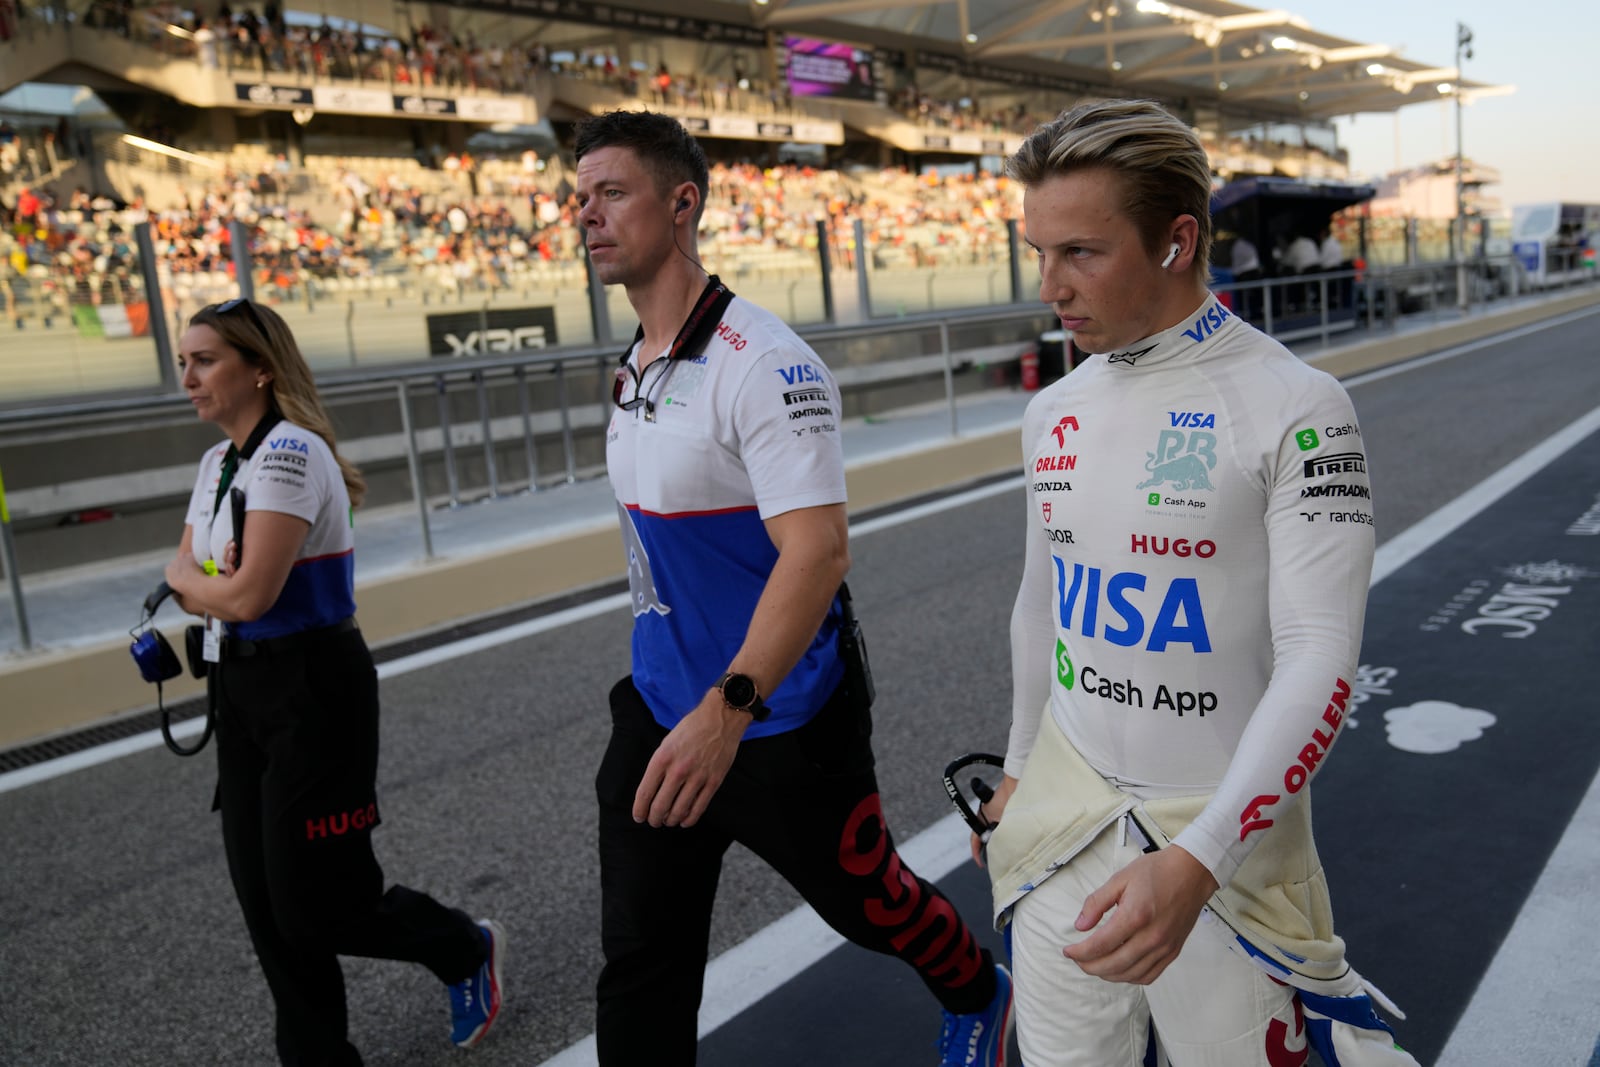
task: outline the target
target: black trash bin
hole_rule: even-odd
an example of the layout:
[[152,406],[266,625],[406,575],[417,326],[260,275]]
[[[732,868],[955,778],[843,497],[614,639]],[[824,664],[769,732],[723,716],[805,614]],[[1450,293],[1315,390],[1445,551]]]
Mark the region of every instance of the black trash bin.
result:
[[1067,368],[1065,360],[1066,332],[1063,328],[1041,332],[1038,339],[1039,375],[1041,387],[1059,379],[1065,375]]

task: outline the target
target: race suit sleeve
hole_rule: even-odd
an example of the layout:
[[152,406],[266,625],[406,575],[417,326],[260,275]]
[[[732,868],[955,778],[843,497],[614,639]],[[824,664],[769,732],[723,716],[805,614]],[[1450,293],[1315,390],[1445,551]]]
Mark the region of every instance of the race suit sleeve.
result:
[[1038,512],[1029,470],[1033,443],[1040,439],[1048,418],[1041,393],[1029,405],[1024,415],[1021,439],[1025,482],[1024,555],[1023,574],[1010,622],[1013,691],[1012,720],[1004,768],[1006,774],[1019,779],[1035,742],[1042,717],[1049,702],[1055,628],[1052,616],[1051,561],[1048,538],[1035,518]]
[[[1201,815],[1173,840],[1209,868],[1219,884],[1227,884],[1284,807],[1296,800],[1322,765],[1341,729],[1358,659],[1375,543],[1368,475],[1358,430],[1347,436],[1320,438],[1317,428],[1357,426],[1353,408],[1341,385],[1322,375],[1287,423],[1276,419],[1264,425],[1275,432],[1260,443],[1268,459],[1265,471],[1268,590],[1273,667],[1269,683],[1253,712],[1222,779]],[[1305,499],[1301,492],[1309,485],[1328,485],[1341,495]]]

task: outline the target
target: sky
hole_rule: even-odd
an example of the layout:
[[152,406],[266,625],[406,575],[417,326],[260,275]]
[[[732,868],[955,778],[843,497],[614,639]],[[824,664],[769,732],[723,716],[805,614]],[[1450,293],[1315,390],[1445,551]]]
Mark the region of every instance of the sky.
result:
[[[1466,102],[1462,116],[1464,156],[1499,170],[1502,182],[1485,190],[1509,208],[1545,199],[1600,203],[1600,2],[1593,0],[1454,0],[1450,4],[1401,0],[1245,0],[1251,6],[1284,10],[1304,18],[1316,30],[1364,43],[1392,45],[1406,58],[1446,69],[1455,63],[1456,22],[1471,28],[1473,58],[1462,63],[1467,80],[1516,87],[1514,94]],[[1396,115],[1372,113],[1336,121],[1340,144],[1349,150],[1353,175],[1370,178],[1456,154],[1455,104],[1428,89],[1432,100],[1403,108]],[[1424,88],[1412,92],[1423,99]]]

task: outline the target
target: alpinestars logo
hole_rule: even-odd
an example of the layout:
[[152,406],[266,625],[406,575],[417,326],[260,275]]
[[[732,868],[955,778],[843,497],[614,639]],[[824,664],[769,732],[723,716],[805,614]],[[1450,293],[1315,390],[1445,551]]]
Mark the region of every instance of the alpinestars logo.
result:
[[1128,351],[1109,354],[1107,360],[1108,364],[1125,363],[1131,366],[1135,365],[1137,360],[1157,348],[1159,343],[1136,351]]

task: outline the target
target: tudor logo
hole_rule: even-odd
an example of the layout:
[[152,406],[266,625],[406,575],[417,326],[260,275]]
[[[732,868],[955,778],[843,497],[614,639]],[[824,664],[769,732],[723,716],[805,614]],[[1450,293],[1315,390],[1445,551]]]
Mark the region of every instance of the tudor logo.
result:
[[1043,518],[1046,523],[1050,521],[1052,513],[1052,502],[1048,501],[1044,501],[1042,504],[1042,512]]

